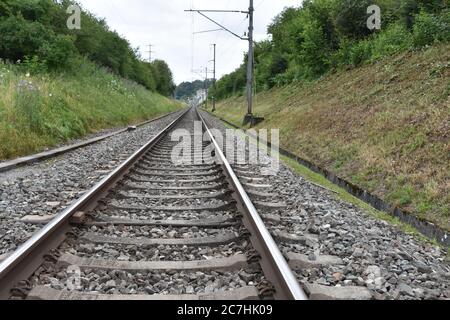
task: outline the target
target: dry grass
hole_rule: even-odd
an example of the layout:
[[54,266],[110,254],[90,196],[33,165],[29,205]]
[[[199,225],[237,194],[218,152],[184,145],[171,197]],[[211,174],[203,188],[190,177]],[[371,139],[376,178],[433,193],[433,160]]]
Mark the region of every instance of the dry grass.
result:
[[[293,85],[258,94],[255,111],[259,115],[264,116],[267,120],[258,127],[281,128],[281,145],[297,154],[331,170],[377,195],[449,230],[450,224],[450,44],[433,47],[422,52],[406,53],[352,70],[329,75],[314,83]],[[240,124],[246,111],[244,97],[227,99],[218,104],[218,114],[231,121]]]

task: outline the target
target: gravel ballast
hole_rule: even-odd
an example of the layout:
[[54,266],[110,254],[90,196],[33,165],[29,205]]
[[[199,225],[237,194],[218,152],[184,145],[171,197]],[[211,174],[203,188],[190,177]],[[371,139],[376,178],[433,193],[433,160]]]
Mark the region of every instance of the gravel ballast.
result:
[[[228,291],[248,286],[255,286],[263,280],[261,273],[257,271],[253,272],[249,270],[241,270],[234,272],[180,272],[176,271],[160,272],[152,272],[132,273],[120,270],[109,271],[93,270],[85,270],[80,273],[81,280],[76,291],[93,293],[112,294],[159,294],[168,295],[214,293]],[[35,285],[40,285],[49,286],[54,289],[59,290],[67,290],[69,285],[73,283],[65,269],[54,270],[52,276],[47,269],[43,271],[41,267],[32,278],[31,283]]]
[[0,255],[13,251],[39,229],[39,227],[23,223],[18,220],[27,215],[53,215],[59,213],[72,202],[78,198],[97,183],[148,141],[178,117],[183,110],[139,128],[135,131],[125,132],[89,146],[81,148],[41,163],[22,167],[6,172],[0,173]]
[[175,227],[133,226],[111,226],[101,227],[93,226],[89,228],[81,228],[81,232],[94,232],[101,236],[107,236],[116,238],[155,239],[188,239],[195,238],[214,237],[226,233],[232,233],[239,237],[239,227],[232,227],[216,229],[192,227],[174,228]]
[[121,210],[112,210],[106,209],[102,211],[97,210],[92,217],[99,218],[106,217],[112,219],[144,220],[212,220],[221,218],[222,219],[232,219],[237,216],[232,212],[213,212],[215,213],[207,212],[194,212],[188,211],[166,212],[168,213],[149,210],[144,212],[140,211],[134,212],[131,210],[127,211]]
[[[313,262],[326,254],[341,259],[341,265],[323,265],[304,269],[295,273],[301,283],[309,283],[332,287],[341,287],[352,286],[365,287],[370,290],[373,299],[396,299],[400,300],[421,299],[450,299],[450,268],[446,250],[429,242],[422,241],[392,225],[374,217],[359,207],[341,200],[332,192],[319,187],[303,178],[281,163],[280,169],[276,176],[262,176],[259,169],[249,166],[251,176],[265,179],[258,184],[269,184],[271,188],[263,191],[277,196],[269,198],[271,202],[284,202],[287,206],[281,210],[257,210],[263,215],[270,214],[278,217],[280,222],[267,221],[268,226],[281,250],[286,254],[290,252],[300,253],[308,257]],[[206,113],[201,113],[210,125],[222,131],[226,129],[222,122]],[[255,202],[261,198],[250,195]]]
[[72,254],[76,256],[101,259],[116,259],[119,261],[196,261],[217,259],[230,257],[238,254],[242,254],[251,250],[251,246],[248,241],[242,240],[228,244],[215,247],[203,246],[205,247],[179,246],[175,246],[161,245],[157,246],[149,245],[139,245],[102,244],[84,243],[73,239],[64,243],[59,249],[62,252]]
[[[333,296],[346,297],[344,292],[363,293],[365,298],[384,300],[443,299],[450,299],[450,269],[446,250],[408,234],[397,227],[376,218],[359,207],[341,200],[332,192],[307,181],[282,164],[276,176],[263,176],[259,166],[239,165],[237,173],[249,193],[280,249],[292,265],[296,265],[295,274],[299,282],[306,288],[326,296],[328,288],[333,288]],[[177,115],[172,115],[134,131],[115,136],[104,141],[61,156],[49,161],[0,174],[0,255],[14,250],[41,227],[36,225],[26,224],[18,220],[27,215],[53,215],[61,211],[93,186],[158,132],[174,120]],[[219,228],[214,227],[133,225],[126,226],[116,223],[75,227],[68,240],[59,248],[60,252],[88,258],[113,259],[120,261],[193,261],[227,257],[249,252],[249,245],[240,224]],[[78,291],[108,294],[206,294],[226,291],[259,284],[263,279],[260,269],[231,272],[129,272],[121,270],[109,271],[83,269],[81,276],[81,286]],[[147,198],[136,201],[132,198],[143,191],[138,188],[126,189],[127,185],[162,189],[149,194],[160,195],[201,194],[207,192],[190,189],[191,184],[184,185],[189,190],[162,190],[168,183],[147,183],[125,181],[121,198],[107,197],[94,212],[92,218],[115,218],[145,220],[188,220],[236,218],[234,204],[225,209],[222,205],[229,203],[229,195],[219,200],[206,198],[194,199],[162,199]],[[66,270],[49,261],[30,278],[33,285],[43,285],[58,290],[66,290],[70,280]],[[221,122],[203,112],[210,126],[225,130]],[[92,233],[109,239],[100,241],[89,237]],[[224,181],[217,181],[216,191],[225,188],[220,184]],[[193,175],[182,179],[197,179],[202,177]],[[223,235],[228,235],[224,241],[217,241]],[[200,240],[206,237],[210,247]],[[135,244],[144,239],[148,241]]]

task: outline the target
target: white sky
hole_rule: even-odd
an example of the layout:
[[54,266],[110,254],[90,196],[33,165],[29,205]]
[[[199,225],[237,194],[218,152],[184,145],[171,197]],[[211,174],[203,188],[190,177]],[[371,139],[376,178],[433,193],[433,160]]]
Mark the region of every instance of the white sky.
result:
[[[148,58],[148,44],[153,44],[153,59],[163,59],[168,63],[174,75],[175,82],[190,81],[204,77],[204,71],[200,74],[191,72],[193,66],[194,71],[203,70],[207,67],[212,70],[212,63],[213,53],[211,43],[217,43],[217,78],[232,71],[240,65],[243,59],[243,55],[248,49],[248,42],[240,40],[224,31],[208,33],[196,34],[192,43],[192,33],[219,28],[198,14],[183,12],[186,8],[203,9],[248,10],[248,0],[242,0],[126,0],[78,0],[80,4],[89,11],[101,18],[105,18],[109,26],[127,39],[134,48],[139,47],[143,57]],[[267,27],[275,16],[288,6],[299,6],[303,0],[255,0],[255,41],[267,38]],[[209,13],[209,16],[241,36],[248,30],[248,21],[243,13]]]

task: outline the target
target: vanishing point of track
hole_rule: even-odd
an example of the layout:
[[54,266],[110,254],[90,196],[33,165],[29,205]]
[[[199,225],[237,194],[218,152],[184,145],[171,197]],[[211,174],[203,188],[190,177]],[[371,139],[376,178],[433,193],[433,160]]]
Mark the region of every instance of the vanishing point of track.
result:
[[[77,201],[57,216],[4,261],[0,265],[0,299],[97,299],[101,300],[124,299],[148,300],[163,299],[289,299],[302,300],[306,297],[243,187],[203,119],[196,109],[189,109]],[[185,129],[194,134],[194,121],[201,121],[205,133],[212,144],[219,163],[208,164],[176,165],[171,162],[171,152],[176,142],[171,142],[170,133],[175,129]],[[67,282],[71,279],[67,269],[78,270],[77,276],[81,279],[76,290],[68,290],[63,284],[59,290],[49,285],[54,281]],[[105,285],[93,285],[89,279],[103,278],[112,279]],[[131,290],[123,292],[116,287],[119,281]],[[202,154],[193,149],[191,156],[202,159]],[[238,169],[245,172],[245,165]]]

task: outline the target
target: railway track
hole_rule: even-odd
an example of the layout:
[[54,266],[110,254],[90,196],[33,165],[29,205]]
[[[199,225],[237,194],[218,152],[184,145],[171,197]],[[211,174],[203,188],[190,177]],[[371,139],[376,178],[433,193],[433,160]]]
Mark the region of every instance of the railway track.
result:
[[[117,299],[142,300],[182,300],[307,299],[265,226],[239,179],[225,158],[207,125],[195,109],[190,109],[139,150],[112,173],[71,206],[62,212],[4,261],[0,265],[0,299],[83,300],[113,300]],[[204,142],[203,148],[212,144],[219,163],[208,164],[174,165],[171,160],[171,152],[177,143],[171,141],[170,132],[181,128],[194,135],[194,121],[200,121],[211,142]],[[202,159],[203,153],[193,149],[191,155],[194,159]],[[258,183],[248,178],[244,182],[257,189]],[[241,175],[245,170],[245,166],[239,168]]]

